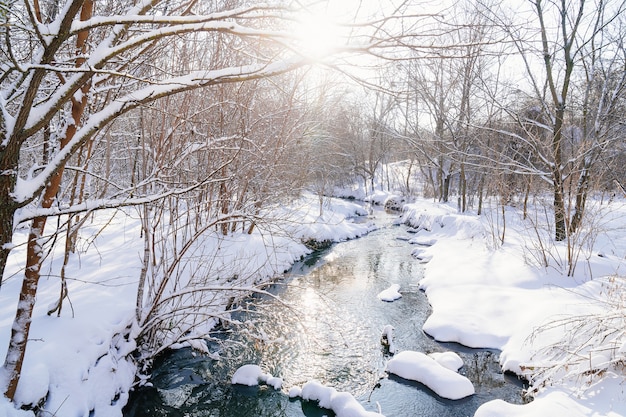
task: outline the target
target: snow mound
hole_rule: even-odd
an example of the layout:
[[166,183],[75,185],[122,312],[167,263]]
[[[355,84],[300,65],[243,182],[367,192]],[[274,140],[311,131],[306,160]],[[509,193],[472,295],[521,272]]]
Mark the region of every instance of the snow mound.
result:
[[425,250],[421,248],[416,248],[411,252],[411,256],[423,264],[429,262],[433,257],[432,255],[426,254]]
[[336,242],[353,239],[364,235],[371,231],[372,225],[364,223],[356,223],[352,221],[353,218],[367,215],[367,211],[359,205],[352,202],[335,199],[325,200],[322,212],[320,212],[318,197],[306,192],[293,206],[273,209],[269,215],[277,219],[283,219],[280,223],[280,231],[292,238],[298,238],[303,241],[313,239],[319,242],[327,241]]
[[433,352],[428,355],[440,364],[446,368],[456,372],[464,365],[462,358],[454,352]]
[[387,371],[402,378],[416,381],[422,383],[428,387],[441,397],[453,400],[462,399],[475,393],[474,387],[469,379],[443,366],[434,359],[420,352],[410,351],[403,351],[394,356],[387,364]]
[[384,204],[384,208],[387,210],[397,211],[401,211],[405,202],[405,198],[403,196],[399,195],[391,195],[385,200]]
[[393,284],[388,288],[379,293],[377,296],[380,300],[388,302],[392,302],[402,297],[403,296],[399,293],[400,285],[398,284]]
[[237,384],[249,386],[255,386],[262,382],[272,387],[277,390],[282,387],[282,379],[263,372],[258,365],[250,364],[246,364],[237,369],[233,375],[231,382],[233,384]]
[[[333,411],[337,417],[384,417],[382,414],[375,412],[365,410],[363,406],[349,393],[345,392],[337,392],[334,388],[323,385],[316,381],[309,381],[304,385],[299,393],[303,400],[318,402],[319,407]],[[298,389],[291,388],[290,397],[294,394],[298,394]]]
[[578,404],[565,392],[554,391],[549,393],[542,398],[536,399],[525,405],[511,404],[499,399],[487,402],[479,407],[474,416],[479,417],[550,417],[556,416],[583,417],[602,415],[618,417],[620,414],[614,413],[602,414],[590,413],[589,409],[580,404]]
[[485,228],[479,219],[471,216],[456,213],[456,209],[450,206],[443,204],[436,204],[413,203],[405,205],[403,209],[402,222],[417,230],[423,230],[431,232],[435,232],[440,236],[456,237],[462,239],[484,238],[487,234]]
[[288,393],[289,398],[292,398],[301,397],[302,393],[302,389],[299,387],[296,386],[291,388],[290,389]]
[[[34,411],[30,411],[20,410],[15,408],[13,403],[9,402],[6,396],[0,395],[0,416],[5,417],[35,417]],[[5,376],[1,371],[0,373],[0,383],[5,382],[2,378]]]
[[408,241],[410,244],[427,247],[433,246],[437,241],[436,239],[430,239],[422,237],[415,237],[417,238],[413,238]]
[[396,348],[393,339],[393,332],[394,328],[390,325],[386,325],[383,329],[381,338],[383,343],[384,344],[388,347],[389,353],[393,354],[396,352]]
[[368,202],[377,205],[384,205],[386,201],[394,195],[393,193],[387,191],[377,190],[371,194],[367,195],[364,199],[365,202]]

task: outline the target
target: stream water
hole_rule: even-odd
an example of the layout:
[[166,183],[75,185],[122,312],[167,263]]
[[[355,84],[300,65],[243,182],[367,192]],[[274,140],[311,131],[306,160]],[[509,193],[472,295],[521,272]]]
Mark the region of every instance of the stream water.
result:
[[[318,252],[294,266],[284,279],[269,290],[281,300],[266,296],[252,296],[246,305],[251,312],[238,316],[247,325],[225,336],[224,342],[211,347],[220,353],[221,359],[216,361],[186,349],[175,351],[159,359],[155,365],[151,381],[153,386],[136,390],[125,410],[125,417],[185,416],[237,417],[272,416],[334,416],[332,412],[320,408],[314,403],[289,398],[284,391],[314,379],[339,390],[352,393],[368,410],[377,411],[379,406],[387,417],[420,416],[471,416],[482,403],[497,398],[516,403],[522,403],[522,385],[514,378],[499,371],[498,352],[465,348],[459,345],[437,343],[422,331],[422,326],[431,311],[426,296],[416,287],[423,273],[422,265],[410,255],[413,247],[401,238],[410,236],[404,226],[392,225],[396,215],[375,210],[374,217],[379,229],[362,238],[337,244],[327,250]],[[381,331],[387,323],[394,327],[394,341],[398,350],[412,350],[424,352],[455,351],[463,358],[465,365],[460,371],[473,382],[477,394],[458,401],[445,400],[421,384],[385,374],[385,364],[390,355],[381,344]],[[258,364],[267,372],[284,379],[282,392],[266,386],[248,387],[230,385],[230,378],[238,367],[248,363]],[[376,295],[392,284],[401,284],[402,298],[392,303],[380,301]]]

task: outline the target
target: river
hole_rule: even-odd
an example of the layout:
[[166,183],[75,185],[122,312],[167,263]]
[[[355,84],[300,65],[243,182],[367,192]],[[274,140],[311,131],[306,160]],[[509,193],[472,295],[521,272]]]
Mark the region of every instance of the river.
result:
[[[502,373],[498,364],[498,352],[436,342],[422,331],[422,326],[431,311],[426,296],[417,288],[424,267],[410,255],[413,248],[406,240],[410,236],[406,227],[394,224],[397,215],[375,210],[373,219],[380,228],[362,238],[337,244],[296,264],[288,274],[269,290],[277,297],[253,296],[246,305],[249,312],[236,317],[247,324],[224,337],[224,342],[212,346],[222,357],[217,361],[185,349],[173,352],[157,360],[151,379],[152,387],[137,389],[125,410],[125,417],[182,416],[242,417],[261,416],[331,416],[335,414],[309,402],[289,398],[284,391],[313,379],[355,396],[368,410],[377,411],[379,407],[387,417],[420,416],[472,416],[481,403],[498,398],[515,403],[522,403],[522,386],[515,378]],[[465,365],[460,371],[474,383],[476,394],[458,401],[443,399],[422,384],[404,380],[385,373],[385,363],[391,356],[381,344],[381,332],[386,324],[394,327],[394,341],[398,350],[412,350],[424,352],[454,351],[463,358]],[[284,379],[282,392],[265,386],[254,387],[232,386],[229,379],[238,367],[248,363],[258,364],[267,372]],[[400,284],[403,297],[391,303],[380,301],[376,295],[392,284]]]

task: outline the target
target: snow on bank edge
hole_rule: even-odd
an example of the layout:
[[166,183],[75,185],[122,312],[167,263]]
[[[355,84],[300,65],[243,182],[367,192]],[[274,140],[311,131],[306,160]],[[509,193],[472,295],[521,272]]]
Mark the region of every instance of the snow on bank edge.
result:
[[[120,417],[136,372],[135,365],[126,357],[135,349],[135,342],[125,336],[132,321],[142,249],[139,220],[130,213],[108,211],[97,214],[91,223],[82,228],[78,251],[66,270],[71,304],[66,301],[61,317],[50,317],[46,313],[50,305],[57,299],[59,290],[58,272],[62,262],[62,252],[52,252],[44,265],[32,324],[29,344],[15,405],[0,396],[0,416],[19,417],[34,416],[33,412],[17,410],[15,406],[42,404],[43,411],[58,415],[91,415],[95,417]],[[286,220],[279,228],[281,237],[268,241],[267,230],[258,230],[250,236],[237,236],[235,244],[229,246],[238,259],[243,251],[262,246],[264,250],[255,252],[263,258],[257,260],[260,281],[267,280],[287,269],[311,250],[297,240],[342,241],[360,236],[370,231],[370,225],[351,222],[349,218],[366,214],[360,205],[336,199],[327,199],[321,216],[315,196],[307,195],[293,207],[282,207],[277,217]],[[24,264],[26,231],[21,229],[13,236],[16,247],[11,254],[0,293],[0,352],[6,352],[21,281],[21,269]],[[0,375],[0,386],[6,386],[7,375]],[[286,238],[285,232],[296,239]]]
[[[525,257],[533,230],[519,218],[514,210],[507,212],[507,233],[505,245],[493,250],[493,215],[458,214],[454,207],[429,201],[420,201],[405,206],[403,221],[413,227],[422,238],[432,239],[436,243],[420,252],[429,258],[420,287],[425,291],[433,310],[423,329],[437,340],[458,342],[471,347],[490,347],[502,350],[501,361],[504,369],[522,373],[520,365],[542,359],[532,355],[549,342],[541,337],[532,339],[533,331],[548,319],[564,315],[588,314],[602,308],[602,303],[589,303],[590,298],[601,299],[607,293],[598,280],[590,279],[613,273],[624,274],[624,238],[620,235],[626,215],[626,204],[620,203],[610,209],[621,223],[613,227],[615,233],[595,242],[604,255],[582,260],[575,277],[567,277],[557,268],[540,268],[531,266]],[[476,411],[476,417],[537,416],[571,415],[576,416],[626,416],[626,395],[623,389],[624,375],[610,374],[598,383],[592,380],[566,380],[550,388],[543,388],[529,405],[512,405],[499,400],[486,403]]]

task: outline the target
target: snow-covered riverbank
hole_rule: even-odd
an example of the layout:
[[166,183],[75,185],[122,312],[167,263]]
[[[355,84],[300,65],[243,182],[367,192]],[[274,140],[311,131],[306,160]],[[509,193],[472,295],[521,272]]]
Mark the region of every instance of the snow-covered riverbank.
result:
[[[82,229],[77,249],[66,270],[70,298],[65,301],[61,317],[46,315],[49,308],[58,298],[60,289],[59,274],[62,263],[62,244],[57,245],[58,250],[49,254],[42,274],[25,362],[14,405],[0,397],[0,416],[33,416],[34,412],[17,410],[15,406],[34,406],[59,417],[67,416],[120,417],[135,378],[136,366],[128,357],[135,348],[135,341],[127,337],[133,321],[143,246],[139,219],[131,212],[100,212]],[[357,214],[367,214],[359,205],[336,199],[326,201],[323,216],[319,212],[319,201],[313,196],[307,196],[294,206],[282,209],[272,215],[283,220],[271,226],[276,228],[270,236],[268,228],[258,227],[253,234],[243,233],[231,236],[219,245],[222,263],[232,259],[232,264],[219,266],[221,271],[234,276],[242,267],[255,272],[256,282],[264,282],[286,270],[297,260],[311,251],[302,242],[352,239],[368,232],[368,224],[350,221]],[[23,273],[25,232],[18,232],[14,238],[15,248],[12,252],[0,293],[0,352],[6,352]],[[229,294],[224,294],[222,302],[215,304],[225,308],[229,301]],[[217,246],[215,242],[204,241],[205,246]],[[7,377],[0,374],[0,384]]]
[[[422,200],[406,205],[401,219],[415,228],[416,234],[406,238],[416,246],[415,255],[427,262],[421,285],[434,309],[423,329],[440,341],[456,341],[468,346],[500,348],[503,368],[539,379],[535,401],[523,406],[494,401],[484,404],[475,414],[479,417],[521,416],[626,416],[626,396],[622,388],[624,379],[620,364],[626,363],[626,353],[622,279],[614,276],[626,274],[624,258],[626,251],[626,203],[615,201],[603,216],[603,231],[580,247],[574,276],[566,277],[565,246],[554,245],[543,251],[536,238],[537,231],[514,210],[508,210],[504,244],[500,243],[502,224],[495,214],[458,214],[454,207]],[[103,213],[82,229],[81,240],[68,268],[69,299],[65,302],[62,317],[46,316],[47,308],[58,298],[61,252],[49,254],[39,292],[25,367],[16,398],[18,405],[39,404],[45,411],[58,416],[120,416],[136,373],[135,364],[127,358],[135,347],[134,341],[123,337],[133,320],[142,249],[139,220],[127,213]],[[368,225],[345,220],[363,209],[346,201],[333,200],[320,218],[317,199],[309,196],[298,209],[289,209],[291,219],[280,226],[297,240],[276,233],[269,245],[266,230],[234,236],[220,248],[236,254],[232,259],[255,259],[253,266],[263,280],[271,279],[309,251],[302,241],[313,239],[320,241],[350,239],[368,232]],[[0,293],[0,351],[6,350],[22,274],[24,249],[18,240],[25,237],[18,233]],[[0,416],[19,417],[33,416],[34,412],[16,410],[14,405],[0,399]],[[569,357],[559,356],[567,343],[577,352]],[[547,267],[538,264],[543,254],[550,255]],[[540,326],[552,323],[541,332]]]
[[[510,209],[507,214],[504,244],[499,240],[503,229],[502,220],[489,213],[482,216],[457,214],[455,207],[424,201],[405,206],[403,220],[419,230],[412,242],[429,241],[432,245],[418,249],[419,256],[430,260],[425,266],[425,277],[420,284],[434,309],[423,329],[439,341],[453,341],[472,347],[488,347],[500,349],[503,368],[535,379],[535,386],[538,390],[533,403],[526,405],[511,405],[501,401],[492,401],[479,408],[475,417],[546,416],[626,416],[626,394],[623,389],[626,358],[625,331],[626,310],[623,303],[626,245],[626,204],[621,200],[601,209],[603,230],[589,231],[589,242],[577,242],[576,253],[578,258],[573,276],[566,276],[566,244],[540,247],[532,220],[523,220],[519,211]],[[548,267],[537,264],[544,254],[548,257]]]

